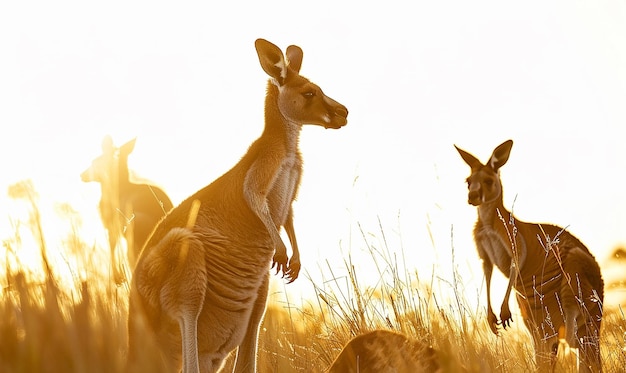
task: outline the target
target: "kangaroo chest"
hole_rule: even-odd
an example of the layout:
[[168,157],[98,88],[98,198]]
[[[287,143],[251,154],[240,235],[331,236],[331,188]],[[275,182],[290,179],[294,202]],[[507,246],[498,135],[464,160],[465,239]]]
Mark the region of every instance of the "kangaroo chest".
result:
[[298,154],[292,154],[284,159],[278,170],[276,178],[268,195],[268,203],[272,217],[276,225],[280,226],[284,224],[286,220],[292,203],[295,198],[301,174],[302,164],[301,160]]
[[475,240],[478,252],[480,256],[483,260],[488,260],[500,269],[504,274],[508,276],[513,254],[511,241],[502,237],[502,235],[490,226],[479,226],[480,222],[474,231]]

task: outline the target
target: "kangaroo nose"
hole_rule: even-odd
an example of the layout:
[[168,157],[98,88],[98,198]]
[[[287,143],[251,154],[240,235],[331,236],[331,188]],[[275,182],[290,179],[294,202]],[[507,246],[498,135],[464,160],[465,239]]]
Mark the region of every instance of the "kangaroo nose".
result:
[[346,107],[342,106],[335,108],[335,114],[338,116],[345,118],[347,118],[348,114],[348,111]]
[[475,206],[479,205],[481,200],[480,192],[476,190],[477,191],[470,191],[468,194],[468,203]]

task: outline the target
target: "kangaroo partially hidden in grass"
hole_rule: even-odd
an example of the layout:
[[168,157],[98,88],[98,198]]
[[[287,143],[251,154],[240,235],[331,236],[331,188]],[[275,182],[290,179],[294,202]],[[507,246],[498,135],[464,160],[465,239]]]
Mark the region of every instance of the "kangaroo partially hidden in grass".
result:
[[[302,50],[296,46],[288,46],[285,58],[279,48],[266,40],[258,39],[255,44],[261,67],[269,76],[265,101],[265,130],[235,166],[209,185],[188,198],[170,212],[155,230],[142,252],[136,267],[131,286],[129,318],[129,363],[137,370],[147,331],[154,338],[170,371],[197,372],[217,372],[230,352],[238,348],[234,372],[255,372],[258,329],[265,311],[268,288],[270,263],[292,282],[297,278],[300,266],[293,226],[292,204],[296,195],[302,170],[302,159],[297,145],[302,125],[310,124],[337,129],[346,125],[348,112],[346,107],[326,96],[319,87],[299,74],[303,56]],[[294,253],[289,262],[284,243],[278,232],[282,226],[287,231]]]
[[164,191],[156,186],[144,183],[133,183],[130,178],[128,164],[128,156],[134,150],[136,139],[131,140],[118,148],[114,144],[110,136],[105,136],[102,143],[102,154],[93,160],[91,166],[80,174],[83,182],[98,182],[101,186],[101,199],[99,203],[99,210],[102,221],[107,231],[111,255],[112,266],[117,280],[122,276],[115,254],[120,236],[125,237],[127,244],[129,266],[133,268],[140,251],[152,231],[157,224],[173,206],[172,202]]
[[[385,372],[408,373],[432,373],[444,371],[440,365],[439,358],[437,351],[428,345],[399,333],[387,330],[374,330],[355,337],[347,343],[325,373],[378,373]],[[465,370],[459,369],[454,372]]]
[[[482,260],[486,280],[488,305],[487,316],[490,328],[496,335],[500,324],[506,329],[512,321],[509,305],[509,298],[512,287],[516,290],[518,303],[526,326],[533,337],[536,362],[540,370],[553,369],[560,338],[564,338],[571,348],[579,349],[579,371],[601,372],[599,335],[601,326],[604,285],[599,265],[583,243],[563,228],[548,224],[527,223],[517,219],[503,206],[502,184],[498,170],[508,161],[513,142],[509,140],[496,147],[487,163],[483,164],[474,156],[455,146],[463,159],[471,167],[471,174],[467,179],[469,192],[468,203],[478,208],[478,218],[474,230],[474,238],[479,256]],[[494,264],[510,279],[502,305],[499,321],[492,309],[490,295],[490,283]]]

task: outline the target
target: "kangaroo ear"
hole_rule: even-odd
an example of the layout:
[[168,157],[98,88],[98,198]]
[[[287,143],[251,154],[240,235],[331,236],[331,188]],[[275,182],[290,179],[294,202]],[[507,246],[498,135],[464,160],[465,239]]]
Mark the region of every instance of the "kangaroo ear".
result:
[[288,61],[289,67],[295,71],[295,72],[299,73],[302,64],[303,56],[303,52],[301,48],[295,45],[290,45],[286,51],[286,56]]
[[131,153],[134,149],[136,141],[136,138],[133,138],[133,139],[129,141],[121,146],[120,147],[120,154],[127,155]]
[[471,154],[461,149],[455,145],[454,145],[456,149],[459,153],[465,162],[469,165],[472,170],[476,170],[482,167],[483,167],[482,163],[475,157]]
[[513,142],[512,140],[507,140],[494,149],[493,153],[489,160],[488,164],[495,172],[501,167],[508,161]]
[[113,143],[113,141],[110,135],[106,135],[103,139],[102,144],[102,153],[105,154],[110,154],[114,152],[115,151],[115,147]]
[[257,39],[255,42],[255,46],[261,66],[266,73],[271,77],[275,79],[279,86],[283,85],[287,76],[288,69],[282,51],[275,45],[263,39]]

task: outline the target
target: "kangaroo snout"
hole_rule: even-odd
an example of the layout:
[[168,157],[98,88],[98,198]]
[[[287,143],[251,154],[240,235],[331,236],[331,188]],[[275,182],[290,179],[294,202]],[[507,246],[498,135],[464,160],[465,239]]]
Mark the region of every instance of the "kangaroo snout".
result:
[[81,180],[81,181],[86,182],[88,182],[89,181],[87,177],[86,172],[83,172],[83,174],[82,172],[80,176]]
[[331,112],[330,117],[328,123],[323,126],[327,129],[330,128],[335,129],[339,129],[347,124],[347,119],[348,111],[346,107],[342,105],[335,107],[333,111]]
[[482,189],[480,183],[474,182],[469,182],[468,180],[468,204],[473,205],[471,206],[476,206],[480,205],[483,201],[482,193]]
[[476,206],[480,205],[482,201],[481,194],[479,190],[474,190],[476,191],[470,191],[468,195],[468,204],[473,205],[471,206]]
[[326,108],[327,113],[326,122],[324,125],[325,128],[339,129],[347,124],[348,109],[342,104],[327,96],[324,96],[324,104]]
[[343,118],[346,119],[346,123],[347,121],[348,111],[346,107],[344,106],[340,106],[335,109],[335,115]]

